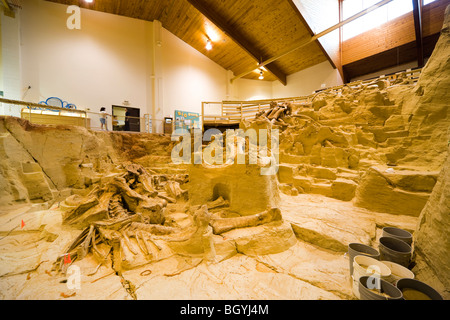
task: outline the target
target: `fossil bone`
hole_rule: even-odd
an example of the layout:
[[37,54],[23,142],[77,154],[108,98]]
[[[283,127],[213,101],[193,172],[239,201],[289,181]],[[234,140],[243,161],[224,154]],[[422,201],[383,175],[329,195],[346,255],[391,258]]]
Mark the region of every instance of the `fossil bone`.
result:
[[175,181],[168,181],[166,184],[165,189],[168,195],[173,198],[176,199],[180,197],[185,195],[187,192],[187,190],[182,190],[179,183]]
[[132,231],[139,230],[145,231],[152,234],[161,235],[166,235],[175,233],[180,230],[176,228],[170,227],[154,224],[146,224],[137,222],[133,222],[132,224],[131,222],[131,228],[130,228]]
[[231,230],[236,228],[240,228],[251,227],[260,225],[275,221],[280,221],[282,218],[280,209],[276,208],[273,208],[265,212],[254,215],[240,217],[228,218],[212,218],[210,223],[212,227],[215,234],[220,234]]
[[229,206],[229,202],[228,200],[224,200],[221,196],[215,200],[211,202],[208,202],[207,205],[208,209],[212,209],[227,206]]

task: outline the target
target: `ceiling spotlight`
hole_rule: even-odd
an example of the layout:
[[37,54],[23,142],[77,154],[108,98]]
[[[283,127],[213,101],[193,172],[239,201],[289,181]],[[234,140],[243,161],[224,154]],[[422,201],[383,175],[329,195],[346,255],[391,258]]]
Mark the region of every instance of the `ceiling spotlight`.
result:
[[259,79],[262,80],[264,79],[263,73],[262,69],[260,73]]
[[206,48],[208,51],[212,49],[212,44],[210,40],[208,39],[207,41]]
[[94,2],[92,1],[94,0],[85,0],[85,2],[90,3]]

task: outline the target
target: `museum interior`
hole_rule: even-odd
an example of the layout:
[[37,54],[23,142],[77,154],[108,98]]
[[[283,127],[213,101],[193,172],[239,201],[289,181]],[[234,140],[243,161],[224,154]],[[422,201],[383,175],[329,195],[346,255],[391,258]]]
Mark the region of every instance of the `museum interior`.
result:
[[0,300],[448,300],[450,296],[450,4],[447,0],[4,0],[0,3]]

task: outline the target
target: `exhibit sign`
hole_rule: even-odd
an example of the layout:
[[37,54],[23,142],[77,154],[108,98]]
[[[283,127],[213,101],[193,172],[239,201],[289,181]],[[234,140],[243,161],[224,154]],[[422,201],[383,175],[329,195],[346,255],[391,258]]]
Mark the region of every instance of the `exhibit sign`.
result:
[[175,119],[174,128],[176,130],[184,130],[199,129],[201,128],[200,123],[200,114],[198,113],[189,112],[187,111],[175,110],[175,114],[174,119]]

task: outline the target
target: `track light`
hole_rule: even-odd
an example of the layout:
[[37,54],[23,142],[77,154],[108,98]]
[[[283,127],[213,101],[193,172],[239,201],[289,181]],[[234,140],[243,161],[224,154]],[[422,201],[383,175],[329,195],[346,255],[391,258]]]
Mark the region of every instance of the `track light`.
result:
[[261,69],[259,79],[262,80],[264,79],[263,72]]
[[212,49],[212,44],[210,40],[208,39],[207,41],[206,48],[208,51]]

